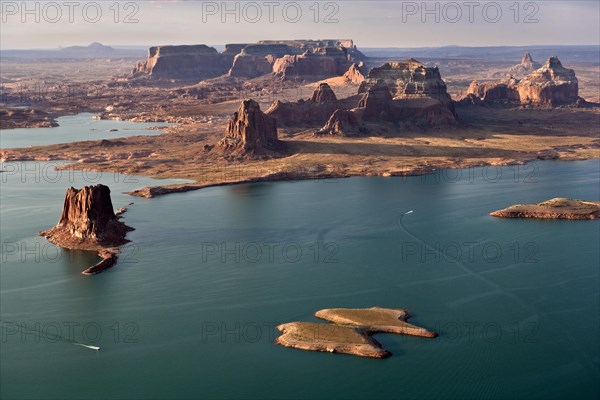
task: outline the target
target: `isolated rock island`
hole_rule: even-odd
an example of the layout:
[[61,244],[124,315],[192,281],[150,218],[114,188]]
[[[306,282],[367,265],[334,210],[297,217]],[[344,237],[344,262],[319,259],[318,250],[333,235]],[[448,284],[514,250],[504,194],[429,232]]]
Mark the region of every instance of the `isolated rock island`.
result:
[[120,221],[114,211],[110,195],[110,190],[107,186],[100,184],[95,186],[87,186],[80,189],[71,188],[67,189],[61,216],[57,225],[50,229],[39,233],[52,243],[64,248],[75,250],[97,251],[102,260],[81,273],[87,275],[92,275],[103,271],[113,266],[116,262],[120,246],[129,242],[125,237],[127,233],[133,229]]
[[364,309],[348,309],[344,308],[326,309],[315,312],[316,317],[332,322],[332,324],[326,324],[307,322],[294,322],[282,324],[276,327],[283,334],[274,340],[277,344],[287,347],[305,350],[348,354],[366,357],[379,358],[385,358],[391,356],[391,352],[383,349],[380,343],[371,337],[372,334],[384,332],[431,338],[437,337],[437,333],[405,322],[410,316],[406,310],[400,309],[390,309],[378,307]]
[[490,213],[491,216],[505,218],[528,218],[551,219],[588,220],[600,219],[600,202],[588,201],[564,198],[555,198],[536,204],[526,204],[514,205],[507,208]]

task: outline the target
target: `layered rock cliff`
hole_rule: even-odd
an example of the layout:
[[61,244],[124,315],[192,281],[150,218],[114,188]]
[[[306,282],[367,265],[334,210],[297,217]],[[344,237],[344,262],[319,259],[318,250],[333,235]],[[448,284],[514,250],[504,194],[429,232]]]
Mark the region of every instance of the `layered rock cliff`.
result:
[[579,99],[578,92],[578,82],[574,70],[565,68],[563,66],[557,57],[552,57],[547,60],[544,66],[533,72],[517,84],[517,88],[521,103],[526,104],[538,104],[555,105],[576,103]]
[[316,79],[341,75],[345,73],[352,63],[351,62],[346,49],[342,47],[324,47],[320,48],[310,49],[299,55],[286,55],[274,61],[273,72],[278,76],[284,79],[295,78],[307,78]]
[[277,121],[270,116],[262,112],[258,103],[253,100],[244,100],[229,122],[224,138],[217,144],[217,149],[224,152],[229,155],[263,155],[275,152],[280,152],[284,150],[284,146],[282,142],[278,140],[277,133]]
[[282,78],[317,78],[341,75],[355,62],[359,63],[366,58],[356,47],[351,40],[291,40],[289,41],[262,41],[252,44],[245,43],[227,45],[223,53],[218,53],[214,48],[203,45],[183,46],[165,46],[151,47],[146,61],[138,63],[134,68],[132,78],[146,77],[174,79],[207,79],[227,74],[232,77],[251,78],[273,73]]
[[366,133],[369,129],[369,125],[375,125],[383,122],[413,126],[426,127],[441,125],[455,125],[457,121],[453,103],[446,91],[446,86],[440,75],[438,68],[430,68],[413,59],[403,62],[387,63],[379,67],[373,68],[359,87],[359,92],[362,96],[355,108],[347,110],[338,110],[332,115],[324,126],[314,135],[339,135],[350,136]]
[[206,79],[224,75],[229,69],[233,61],[233,56],[229,54],[219,53],[216,49],[203,45],[180,45],[176,46],[162,46],[150,47],[147,60],[136,65],[132,73],[132,77],[148,76],[154,78]]
[[331,88],[327,83],[321,83],[318,88],[314,91],[311,98],[307,100],[300,100],[296,102],[289,102],[275,101],[266,113],[277,120],[279,124],[284,125],[309,124],[324,124],[335,110],[340,107],[337,97]]
[[385,63],[380,67],[372,68],[369,72],[365,80],[359,87],[359,93],[366,93],[372,87],[376,85],[379,81],[383,81],[388,87],[392,96],[394,99],[413,98],[432,98],[447,103],[451,103],[451,99],[447,91],[446,83],[442,79],[438,67],[427,67],[422,63],[414,59],[410,59],[403,62],[397,62]]
[[125,239],[126,233],[134,229],[121,222],[115,214],[110,195],[110,190],[107,186],[100,184],[95,186],[88,186],[78,189],[72,187],[67,190],[60,219],[57,225],[46,231],[41,232],[50,242],[62,247],[70,249],[97,251],[104,260],[84,272],[84,274],[92,274],[97,273],[113,265],[116,261],[117,248],[129,241]]
[[343,76],[346,81],[350,83],[356,84],[360,84],[364,81],[367,74],[367,69],[362,61],[359,64],[353,63],[349,68],[344,74]]

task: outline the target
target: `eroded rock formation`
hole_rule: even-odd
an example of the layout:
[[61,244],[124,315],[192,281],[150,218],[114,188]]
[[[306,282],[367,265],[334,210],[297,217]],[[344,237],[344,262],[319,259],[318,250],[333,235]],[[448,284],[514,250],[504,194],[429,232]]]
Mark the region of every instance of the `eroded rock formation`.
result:
[[478,81],[474,81],[469,85],[468,94],[473,95],[479,99],[486,102],[506,102],[519,101],[520,97],[518,92],[517,85],[519,81],[512,77],[501,81],[480,83]]
[[527,75],[543,66],[539,63],[534,61],[530,53],[529,52],[525,52],[522,57],[520,64],[515,65],[508,70],[508,75],[513,76],[521,77]]
[[218,53],[214,48],[203,45],[183,46],[165,46],[151,47],[147,60],[135,66],[132,74],[133,78],[148,76],[155,78],[184,79],[207,79],[227,74],[232,77],[251,78],[273,73],[284,79],[293,78],[311,79],[341,75],[354,63],[360,63],[366,58],[356,47],[351,40],[292,40],[288,41],[262,41],[252,44],[227,44],[223,53]]
[[219,53],[216,49],[203,45],[179,45],[175,46],[156,46],[149,49],[148,57],[146,61],[138,63],[134,68],[132,77],[148,76],[154,78],[206,79],[216,77],[225,74],[231,66],[233,59],[232,55],[223,53]]
[[554,105],[575,103],[579,100],[578,91],[578,82],[574,70],[565,68],[563,66],[557,57],[552,57],[547,60],[546,64],[526,77],[518,83],[517,87],[521,103],[532,104],[541,104]]
[[564,68],[557,57],[550,57],[544,65],[520,80],[513,77],[499,81],[483,83],[472,82],[466,95],[474,95],[487,102],[512,102],[527,105],[531,104],[552,106],[574,104],[579,104],[585,102],[578,95],[578,82],[574,70]]
[[125,238],[126,233],[134,229],[121,222],[115,214],[110,195],[110,190],[107,186],[100,184],[95,186],[88,186],[78,189],[72,187],[67,190],[60,219],[57,225],[47,231],[39,232],[52,243],[65,248],[71,249],[97,251],[104,260],[82,273],[89,275],[100,272],[116,263],[118,247],[128,242]]
[[346,110],[339,109],[334,112],[321,129],[313,134],[316,136],[330,135],[335,136],[355,136],[367,133],[367,129],[362,118],[363,109],[355,108],[356,109]]
[[372,87],[376,85],[379,81],[383,81],[388,87],[392,96],[394,99],[415,98],[430,98],[439,100],[448,103],[452,100],[447,92],[446,83],[442,79],[438,67],[427,67],[422,63],[414,59],[410,59],[403,62],[396,62],[386,63],[379,67],[370,70],[365,80],[360,86],[359,93],[366,93]]
[[276,119],[262,112],[258,103],[253,100],[244,100],[229,122],[225,136],[218,144],[217,148],[225,153],[233,155],[241,155],[252,154],[259,155],[282,151],[284,147],[282,142],[278,140],[277,133],[277,123]]
[[277,119],[278,123],[283,125],[306,124],[324,124],[332,114],[340,106],[337,98],[330,86],[326,83],[321,83],[318,88],[314,91],[311,98],[307,100],[303,99],[296,102],[289,102],[275,101],[266,113],[271,116]]
[[358,63],[360,64],[353,63],[349,68],[344,74],[343,76],[346,81],[350,83],[357,84],[361,84],[365,79],[367,73],[366,68],[363,62]]
[[440,125],[454,125],[457,121],[453,103],[446,90],[446,86],[442,79],[437,68],[430,68],[415,60],[411,59],[401,63],[387,63],[380,67],[371,69],[368,75],[359,87],[359,91],[362,95],[355,108],[349,109],[339,109],[331,116],[323,128],[314,135],[338,135],[351,136],[365,133],[369,131],[369,125],[375,125],[383,122],[424,127]]

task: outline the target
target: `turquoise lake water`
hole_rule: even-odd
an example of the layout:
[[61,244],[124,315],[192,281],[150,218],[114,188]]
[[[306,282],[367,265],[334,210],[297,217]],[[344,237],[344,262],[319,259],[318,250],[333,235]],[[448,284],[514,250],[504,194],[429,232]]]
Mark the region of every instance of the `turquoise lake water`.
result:
[[[331,180],[265,183],[213,188],[149,199],[134,198],[121,192],[157,183],[151,179],[104,174],[100,178],[75,172],[58,176],[44,163],[5,164],[0,195],[2,262],[0,273],[0,317],[3,321],[0,360],[1,398],[237,398],[572,399],[598,398],[600,369],[600,221],[496,220],[487,213],[517,203],[539,202],[556,196],[600,200],[600,160],[575,162],[544,161],[525,166],[445,171],[423,177],[395,178],[365,177]],[[313,312],[330,307],[375,307],[405,308],[415,316],[409,321],[441,333],[436,340],[384,334],[375,336],[394,356],[381,360],[289,349],[273,344],[276,324],[293,321],[317,321]],[[117,266],[92,278],[80,273],[97,259],[90,253],[60,251],[35,234],[57,223],[66,187],[103,182],[111,187],[114,208],[130,205],[123,221],[135,228]],[[102,347],[99,352],[75,345],[72,341]]]
[[130,136],[144,136],[159,135],[164,132],[156,130],[151,130],[152,127],[161,127],[174,125],[169,123],[139,123],[126,121],[106,120],[94,120],[91,113],[82,113],[75,115],[57,117],[58,127],[46,128],[21,128],[0,131],[0,148],[6,149],[33,146],[39,146],[80,141],[89,141],[120,138]]

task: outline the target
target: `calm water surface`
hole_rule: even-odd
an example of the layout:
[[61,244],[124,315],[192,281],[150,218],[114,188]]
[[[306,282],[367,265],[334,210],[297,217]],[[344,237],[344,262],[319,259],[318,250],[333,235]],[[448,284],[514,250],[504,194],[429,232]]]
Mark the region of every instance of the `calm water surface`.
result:
[[158,130],[151,130],[152,127],[161,127],[174,125],[169,123],[141,123],[125,121],[107,120],[94,120],[91,113],[81,113],[76,115],[65,116],[57,118],[58,127],[48,128],[20,128],[0,131],[0,148],[6,149],[33,146],[38,146],[81,141],[88,141],[107,139],[113,139],[131,136],[149,136],[163,134]]
[[[60,251],[35,234],[57,223],[66,187],[88,184],[82,175],[40,180],[18,172],[37,168],[28,162],[1,175],[2,264],[0,271],[0,315],[3,322],[0,390],[3,398],[416,398],[530,399],[599,398],[600,339],[599,221],[496,220],[487,213],[514,203],[539,202],[556,196],[599,200],[600,162],[596,160],[577,162],[541,162],[527,166],[449,171],[425,177],[395,178],[358,178],[318,181],[266,183],[205,189],[148,200],[131,197],[120,193],[153,183],[149,179],[105,174],[100,181],[111,186],[115,209],[133,202],[123,220],[135,228],[117,267],[91,278],[79,273],[96,260],[94,254]],[[287,349],[272,344],[276,324],[292,321],[315,321],[314,311],[331,307],[369,307],[374,305],[407,309],[414,314],[413,322],[441,333],[435,340],[382,334],[375,336],[394,356],[380,360]],[[102,347],[98,352],[75,345],[70,340]],[[11,322],[25,324],[19,330]]]

